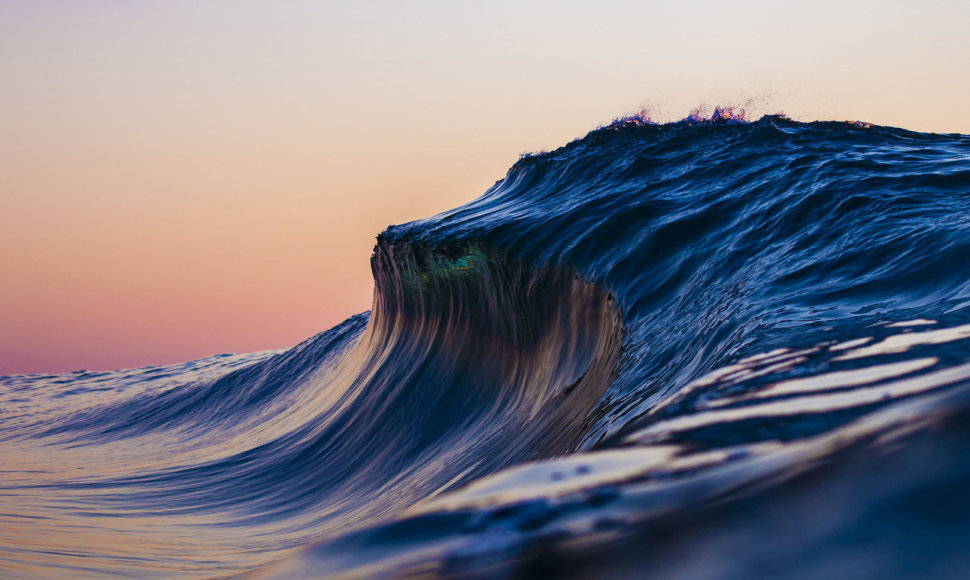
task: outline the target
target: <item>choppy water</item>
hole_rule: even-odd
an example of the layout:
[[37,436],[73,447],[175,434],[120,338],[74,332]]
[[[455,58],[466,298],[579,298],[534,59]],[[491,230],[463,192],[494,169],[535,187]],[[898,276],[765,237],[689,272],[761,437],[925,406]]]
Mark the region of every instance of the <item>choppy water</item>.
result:
[[106,576],[204,578],[244,574],[269,578],[442,576],[479,578],[526,577],[792,578],[963,577],[970,562],[970,458],[970,136],[919,133],[855,123],[799,123],[775,116],[745,123],[719,114],[658,126],[638,119],[621,120],[552,152],[525,157],[478,200],[444,214],[388,229],[379,236],[372,261],[375,280],[374,308],[289,350],[215,357],[178,365],[120,371],[3,377],[0,386],[0,577],[13,578]]

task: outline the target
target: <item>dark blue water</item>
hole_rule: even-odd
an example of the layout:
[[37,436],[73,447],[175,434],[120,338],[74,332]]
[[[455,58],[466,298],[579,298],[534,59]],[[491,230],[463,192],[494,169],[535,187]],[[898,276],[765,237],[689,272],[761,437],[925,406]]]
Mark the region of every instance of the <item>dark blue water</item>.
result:
[[920,133],[855,123],[800,123],[776,116],[745,123],[721,113],[658,126],[635,118],[618,121],[550,153],[526,156],[478,200],[433,218],[389,228],[378,237],[372,261],[376,290],[372,309],[287,350],[215,357],[178,365],[120,371],[3,377],[0,386],[0,577],[210,577],[246,574],[272,578],[445,576],[449,577],[870,578],[964,577],[970,558],[970,288],[970,136]]

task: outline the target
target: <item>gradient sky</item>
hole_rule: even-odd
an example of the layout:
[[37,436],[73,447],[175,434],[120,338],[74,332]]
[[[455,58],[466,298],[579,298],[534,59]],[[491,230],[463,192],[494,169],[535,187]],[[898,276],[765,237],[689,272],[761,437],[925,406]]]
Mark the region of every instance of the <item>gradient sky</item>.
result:
[[970,133],[970,2],[656,2],[584,1],[394,2],[0,1],[0,373],[119,368],[289,346],[369,307],[372,288],[368,259],[377,233],[388,225],[421,218],[469,201],[488,188],[522,152],[554,148],[598,125],[645,107],[661,120],[680,119],[697,105],[745,105],[757,114],[782,111],[796,119],[862,120],[926,131]]

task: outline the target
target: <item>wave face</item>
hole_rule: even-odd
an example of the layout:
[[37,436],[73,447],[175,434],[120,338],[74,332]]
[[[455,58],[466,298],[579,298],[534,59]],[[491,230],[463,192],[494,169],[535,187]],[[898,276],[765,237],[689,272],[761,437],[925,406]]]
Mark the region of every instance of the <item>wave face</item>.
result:
[[205,578],[244,574],[269,578],[349,576],[752,578],[757,577],[961,577],[969,563],[970,507],[964,492],[970,480],[970,231],[970,138],[849,123],[798,123],[776,115],[748,123],[719,115],[657,126],[637,119],[620,120],[550,153],[526,156],[477,201],[425,220],[389,228],[379,236],[372,259],[375,287],[373,308],[288,350],[213,357],[177,366],[0,378],[0,577],[116,577]]

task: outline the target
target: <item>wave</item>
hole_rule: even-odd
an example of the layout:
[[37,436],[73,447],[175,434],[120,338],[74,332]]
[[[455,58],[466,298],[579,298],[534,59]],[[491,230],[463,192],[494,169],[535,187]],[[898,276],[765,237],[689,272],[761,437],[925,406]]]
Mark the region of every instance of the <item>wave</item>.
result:
[[[955,442],[965,431],[970,373],[970,136],[925,134],[858,123],[798,123],[777,115],[749,122],[723,110],[709,118],[654,125],[642,117],[621,119],[555,151],[522,157],[482,198],[438,216],[389,228],[379,236],[371,261],[375,284],[373,308],[291,349],[113,372],[0,378],[0,452],[5,456],[0,520],[12,533],[0,533],[0,566],[9,577],[104,576],[210,577],[248,573],[257,577],[446,575],[460,577],[612,576],[791,577],[793,561],[808,575],[839,565],[850,537],[858,557],[846,573],[897,577],[929,571],[900,562],[933,555],[937,577],[963,568],[957,541],[969,537],[950,523],[968,465]],[[932,547],[908,541],[903,531],[916,523],[940,535]],[[912,515],[886,506],[901,496],[926,509]],[[784,510],[799,512],[805,526],[786,532]],[[909,466],[905,473],[885,476],[893,461]],[[874,558],[894,546],[893,557]]]

